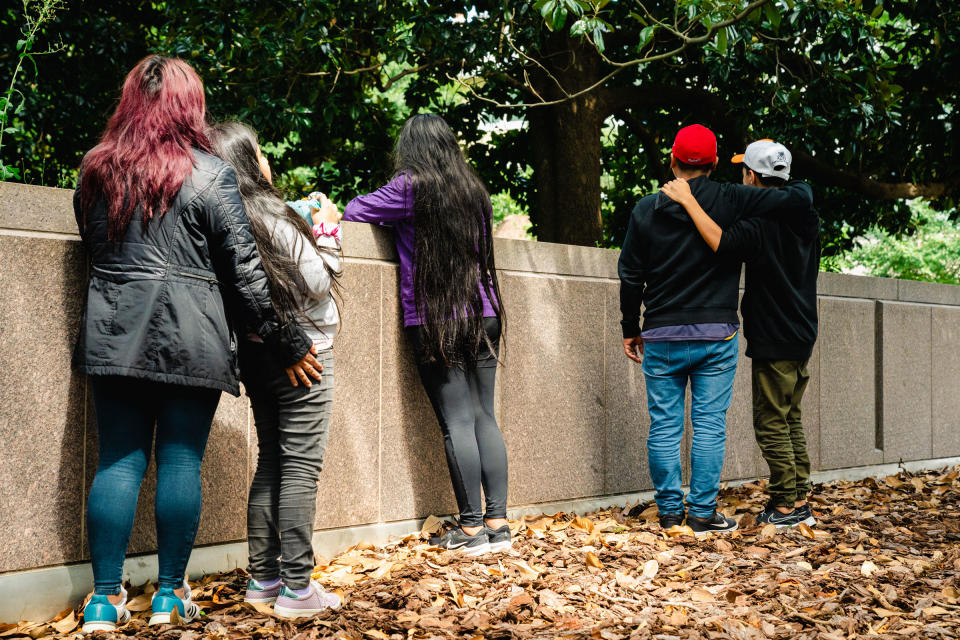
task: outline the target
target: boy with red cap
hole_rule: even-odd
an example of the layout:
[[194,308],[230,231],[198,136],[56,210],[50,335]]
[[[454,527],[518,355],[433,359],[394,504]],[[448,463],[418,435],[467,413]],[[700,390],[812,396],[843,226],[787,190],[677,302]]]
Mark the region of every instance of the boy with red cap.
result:
[[[769,502],[757,522],[774,524],[779,528],[805,524],[812,526],[817,522],[806,498],[809,491],[810,464],[801,417],[801,401],[809,379],[807,364],[817,337],[818,327],[816,286],[819,269],[819,218],[813,206],[776,219],[761,218],[745,219],[724,230],[707,215],[681,179],[665,184],[662,191],[685,208],[705,241],[721,260],[746,261],[746,288],[741,307],[747,341],[746,355],[752,359],[754,429],[758,444],[770,469]],[[763,189],[777,190],[787,184],[792,158],[788,148],[771,140],[759,140],[748,145],[744,153],[734,156],[732,162],[742,164],[743,184]]]
[[[718,260],[700,237],[691,219],[681,206],[659,192],[642,198],[632,213],[619,261],[620,292],[625,355],[643,365],[651,424],[647,443],[649,464],[661,526],[665,529],[685,523],[698,535],[736,530],[737,522],[716,512],[716,500],[724,457],[726,421],[738,357],[738,294],[741,263]],[[810,191],[793,185],[780,189],[760,189],[711,181],[710,174],[717,165],[717,145],[714,133],[699,124],[680,129],[672,147],[670,165],[675,177],[685,179],[698,203],[722,229],[742,218],[783,213],[811,207]],[[691,417],[693,425],[690,490],[685,507],[681,481],[681,443],[683,431],[685,390],[689,380],[691,391]]]

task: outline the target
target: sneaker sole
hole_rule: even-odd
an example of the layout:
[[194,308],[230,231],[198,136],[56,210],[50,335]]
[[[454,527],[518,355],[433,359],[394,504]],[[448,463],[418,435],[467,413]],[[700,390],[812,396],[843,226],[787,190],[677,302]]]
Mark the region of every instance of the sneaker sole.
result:
[[716,530],[695,531],[695,537],[701,538],[706,536],[710,534],[723,534],[732,532],[738,530],[739,526],[735,524],[732,528]]
[[512,541],[504,541],[506,542],[492,543],[489,544],[489,552],[494,553],[498,553],[508,551],[512,549]]
[[281,618],[292,619],[307,617],[312,617],[325,611],[331,610],[335,611],[339,609],[339,605],[335,607],[325,607],[317,609],[293,609],[274,605],[274,614]]
[[808,526],[812,527],[817,525],[817,521],[815,517],[811,516],[801,521],[802,524],[806,524]]
[[90,622],[83,625],[81,629],[82,633],[90,633],[98,631],[104,631],[108,632],[117,630],[117,624],[110,622]]
[[758,526],[765,526],[768,524],[774,524],[777,530],[791,528],[798,525],[800,522],[793,522],[789,523],[785,522],[784,523],[774,522],[757,522]]
[[[151,617],[148,623],[148,626],[155,626],[163,624],[171,624],[170,619],[171,615],[168,611],[167,613],[154,613]],[[184,616],[180,616],[181,623],[186,624],[192,622],[194,618],[189,618]]]
[[251,598],[244,598],[244,603],[257,604],[273,604],[277,599],[277,596],[272,597],[259,599]]
[[485,543],[469,547],[465,546],[454,550],[459,554],[468,557],[476,557],[490,552],[491,550],[489,543]]

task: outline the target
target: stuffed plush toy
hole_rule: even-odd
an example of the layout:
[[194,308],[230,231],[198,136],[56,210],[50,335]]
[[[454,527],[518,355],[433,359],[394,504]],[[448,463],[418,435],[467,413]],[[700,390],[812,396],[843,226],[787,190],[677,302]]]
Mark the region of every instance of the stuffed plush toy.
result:
[[310,193],[308,197],[295,201],[287,201],[286,204],[292,208],[299,215],[304,218],[311,227],[315,224],[312,217],[312,213],[320,211],[321,207],[320,201],[323,194],[316,191]]

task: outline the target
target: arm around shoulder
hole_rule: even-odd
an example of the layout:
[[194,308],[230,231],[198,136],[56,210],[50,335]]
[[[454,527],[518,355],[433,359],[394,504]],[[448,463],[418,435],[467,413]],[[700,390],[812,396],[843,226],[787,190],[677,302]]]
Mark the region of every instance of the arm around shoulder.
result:
[[794,180],[779,188],[760,188],[751,186],[735,184],[728,185],[737,200],[741,217],[774,217],[786,214],[790,215],[809,210],[812,204],[812,191],[808,184]]

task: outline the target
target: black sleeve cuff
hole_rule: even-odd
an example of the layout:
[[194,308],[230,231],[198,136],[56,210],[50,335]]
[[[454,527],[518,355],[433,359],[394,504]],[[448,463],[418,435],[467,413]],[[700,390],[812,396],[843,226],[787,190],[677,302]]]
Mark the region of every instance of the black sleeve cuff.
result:
[[621,322],[623,337],[625,339],[633,338],[641,334],[639,319],[630,319],[624,318]]
[[310,350],[313,344],[301,327],[295,322],[291,321],[281,326],[266,336],[260,335],[267,345],[276,355],[285,367],[291,366],[301,360]]

